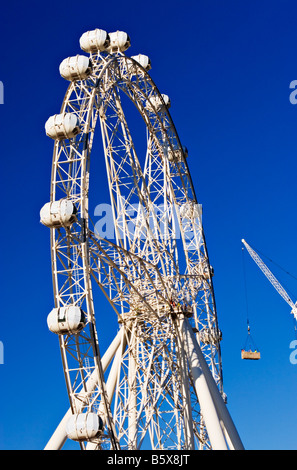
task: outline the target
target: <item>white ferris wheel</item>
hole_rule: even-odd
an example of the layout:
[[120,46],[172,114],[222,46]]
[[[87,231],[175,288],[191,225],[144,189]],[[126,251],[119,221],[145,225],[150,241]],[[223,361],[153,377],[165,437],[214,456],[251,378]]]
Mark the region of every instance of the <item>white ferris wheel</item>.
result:
[[[111,33],[97,29],[82,34],[79,46],[90,55],[78,55],[64,59],[60,66],[61,76],[70,82],[60,113],[50,117],[45,126],[47,135],[54,140],[50,200],[40,211],[41,223],[50,228],[54,298],[54,307],[47,318],[48,328],[58,336],[70,406],[45,448],[60,449],[68,438],[78,442],[81,449],[242,449],[242,443],[225,404],[220,351],[221,334],[218,325],[210,267],[201,219],[201,207],[197,202],[187,162],[187,151],[181,144],[169,112],[170,101],[167,95],[161,94],[148,73],[151,61],[143,54],[131,57],[124,55],[130,44],[130,37],[122,31]],[[105,223],[112,223],[113,238],[102,233],[94,222],[94,202],[103,171],[107,174],[109,218]],[[100,337],[116,323],[113,339],[103,355],[99,343]],[[96,125],[103,145],[103,153],[95,144],[91,160]],[[135,110],[144,130],[143,136],[135,125]],[[102,291],[102,302],[97,300],[98,290]]]

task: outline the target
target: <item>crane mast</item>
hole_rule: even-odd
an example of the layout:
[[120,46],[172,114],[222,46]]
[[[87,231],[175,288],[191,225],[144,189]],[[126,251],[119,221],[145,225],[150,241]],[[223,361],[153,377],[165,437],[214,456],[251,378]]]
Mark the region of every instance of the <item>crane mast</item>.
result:
[[250,246],[243,238],[242,242],[252,258],[267,278],[273,286],[286,302],[288,303],[292,310],[291,311],[297,321],[297,307],[295,303],[291,299],[289,295],[269,269],[262,260],[259,256]]

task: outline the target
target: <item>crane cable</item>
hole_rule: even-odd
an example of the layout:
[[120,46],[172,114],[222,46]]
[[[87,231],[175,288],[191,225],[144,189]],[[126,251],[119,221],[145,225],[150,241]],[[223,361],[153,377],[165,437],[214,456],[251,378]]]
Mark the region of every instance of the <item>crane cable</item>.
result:
[[245,262],[244,251],[244,247],[242,247],[242,260],[243,268],[244,288],[245,292],[246,310],[246,318],[248,335],[243,349],[245,350],[252,349],[252,346],[255,351],[259,351],[259,350],[255,344],[250,332],[249,311],[248,301],[247,284],[247,280]]
[[243,269],[244,287],[245,294],[246,308],[246,318],[248,329],[249,327],[249,314],[248,303],[247,286],[246,273],[245,264],[244,251],[244,247],[242,247],[242,259]]

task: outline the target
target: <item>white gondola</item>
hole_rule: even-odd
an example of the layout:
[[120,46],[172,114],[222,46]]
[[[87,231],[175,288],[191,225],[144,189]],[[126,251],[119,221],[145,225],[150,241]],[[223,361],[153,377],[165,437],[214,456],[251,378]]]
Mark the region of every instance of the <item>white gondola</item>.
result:
[[60,65],[59,68],[60,75],[65,79],[71,81],[78,80],[82,80],[88,77],[92,70],[92,65],[90,60],[88,57],[81,55],[77,55],[75,56],[69,57],[63,60]]
[[222,339],[222,334],[221,330],[212,328],[203,328],[199,333],[199,340],[205,344],[215,344],[221,341]]
[[210,264],[209,267],[205,267],[203,271],[203,275],[204,279],[211,279],[214,275],[214,269]]
[[109,32],[110,44],[108,48],[108,52],[123,52],[129,48],[131,44],[129,35],[126,33],[122,31],[118,31],[110,33]]
[[45,129],[46,133],[50,138],[59,140],[70,139],[77,135],[80,131],[79,119],[75,114],[71,113],[63,113],[61,114],[57,114],[50,117],[47,121],[45,125]]
[[47,318],[47,324],[50,331],[57,334],[75,334],[82,330],[86,323],[87,319],[85,314],[81,308],[76,306],[65,306],[67,307],[54,308],[50,313]]
[[84,441],[88,440],[93,439],[99,436],[102,431],[103,427],[103,422],[100,416],[96,414],[91,412],[81,413],[72,415],[67,422],[66,429],[67,437],[75,441]]
[[109,35],[106,31],[99,29],[88,31],[83,34],[80,39],[80,45],[81,49],[85,51],[90,53],[99,51],[104,51],[108,48],[110,41]]
[[141,54],[136,55],[138,56],[131,56],[131,59],[135,60],[138,63],[147,71],[151,69],[151,62],[148,56]]
[[181,205],[180,210],[180,214],[182,218],[187,219],[193,219],[197,218],[201,216],[200,211],[200,205],[196,203],[193,201],[189,201]]
[[61,199],[61,200],[49,202],[45,204],[42,208],[40,212],[40,222],[44,225],[50,228],[58,228],[64,226],[69,226],[73,224],[77,219],[76,215],[77,211],[75,205],[69,200],[65,199]]
[[173,150],[170,149],[172,148],[168,148],[167,155],[168,160],[171,161],[175,161],[179,162],[183,160],[183,157],[186,158],[188,157],[188,152],[187,148],[183,146],[182,149],[178,148]]
[[155,111],[159,112],[165,107],[169,108],[171,105],[170,99],[168,95],[162,93],[161,98],[158,94],[157,96],[152,96],[146,103],[146,108],[151,111],[157,110]]

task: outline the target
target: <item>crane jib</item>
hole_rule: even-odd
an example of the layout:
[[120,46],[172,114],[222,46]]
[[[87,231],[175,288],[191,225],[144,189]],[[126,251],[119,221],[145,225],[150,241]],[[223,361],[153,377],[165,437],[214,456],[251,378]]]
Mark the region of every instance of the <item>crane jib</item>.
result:
[[286,291],[262,260],[259,256],[251,247],[245,240],[242,240],[243,245],[244,245],[252,258],[273,286],[282,297],[290,306],[292,308],[292,312],[297,319],[297,310],[294,303]]

